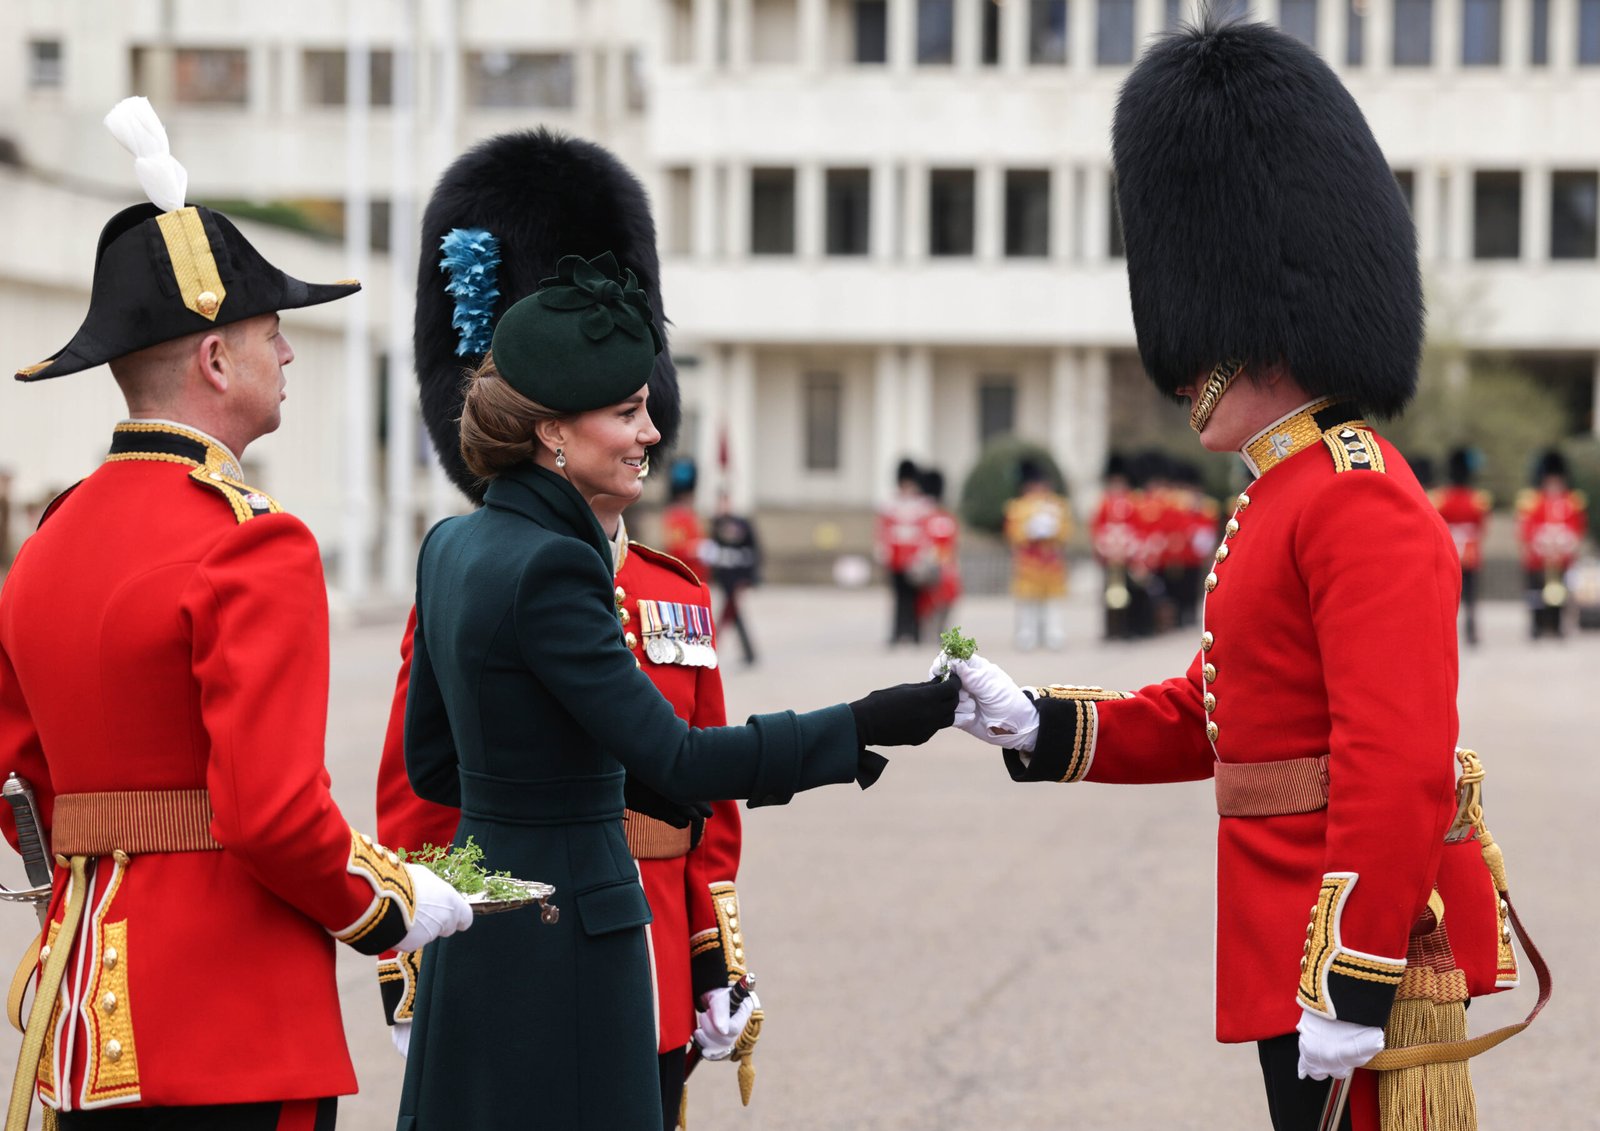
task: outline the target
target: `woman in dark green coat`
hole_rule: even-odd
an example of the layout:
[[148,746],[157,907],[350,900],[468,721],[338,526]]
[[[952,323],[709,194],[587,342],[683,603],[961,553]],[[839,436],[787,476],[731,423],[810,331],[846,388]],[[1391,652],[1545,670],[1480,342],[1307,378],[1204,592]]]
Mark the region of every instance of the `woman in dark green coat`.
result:
[[662,1125],[651,976],[644,928],[651,916],[622,828],[624,773],[676,802],[750,797],[752,804],[785,803],[798,791],[830,783],[872,783],[884,762],[866,746],[920,744],[953,719],[955,684],[905,684],[817,712],[754,715],[745,726],[691,731],[637,667],[616,612],[609,544],[585,498],[638,492],[646,449],[660,437],[649,420],[646,382],[661,342],[642,296],[608,256],[562,260],[560,277],[509,309],[496,328],[491,351],[468,385],[462,419],[462,452],[472,470],[490,480],[483,509],[436,525],[422,546],[406,729],[407,772],[418,795],[462,810],[456,843],[475,838],[490,868],[554,883],[562,915],[553,925],[526,911],[483,918],[474,930],[432,945],[420,980],[398,1131],[529,1128],[655,1131]]

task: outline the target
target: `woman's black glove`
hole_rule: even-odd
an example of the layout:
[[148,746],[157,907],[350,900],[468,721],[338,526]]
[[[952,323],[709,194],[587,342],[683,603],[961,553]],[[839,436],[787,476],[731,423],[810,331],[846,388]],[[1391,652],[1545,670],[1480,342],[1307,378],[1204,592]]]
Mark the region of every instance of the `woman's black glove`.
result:
[[713,811],[711,805],[701,802],[679,803],[668,798],[645,784],[630,773],[625,776],[624,789],[624,801],[627,809],[662,821],[677,828],[687,828],[696,820],[703,820],[712,816]]
[[860,745],[911,746],[924,744],[939,730],[952,725],[960,688],[959,680],[951,678],[920,683],[909,683],[875,691],[863,698],[850,703]]

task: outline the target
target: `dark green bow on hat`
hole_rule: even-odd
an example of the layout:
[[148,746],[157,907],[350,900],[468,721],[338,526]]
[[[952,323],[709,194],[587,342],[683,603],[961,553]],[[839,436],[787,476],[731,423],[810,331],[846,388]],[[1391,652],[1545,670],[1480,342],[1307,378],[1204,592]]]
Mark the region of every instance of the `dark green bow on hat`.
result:
[[645,385],[663,342],[651,316],[648,299],[630,270],[621,269],[609,251],[587,261],[575,255],[560,259],[556,277],[543,280],[539,290],[511,306],[495,328],[491,350],[498,373],[523,395],[556,412],[582,412],[621,402]]

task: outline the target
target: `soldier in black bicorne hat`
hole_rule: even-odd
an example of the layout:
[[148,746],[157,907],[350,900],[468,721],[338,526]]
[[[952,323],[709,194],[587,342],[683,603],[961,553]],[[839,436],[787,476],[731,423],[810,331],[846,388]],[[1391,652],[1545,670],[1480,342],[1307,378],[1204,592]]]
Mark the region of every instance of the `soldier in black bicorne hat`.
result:
[[1016,781],[1143,783],[1214,779],[1217,811],[1216,1037],[1257,1046],[1271,1120],[1278,1131],[1344,1126],[1363,1131],[1400,1125],[1455,1131],[1470,1125],[1471,1089],[1463,1056],[1372,1059],[1387,1046],[1437,1043],[1465,1030],[1463,998],[1515,984],[1515,967],[1501,968],[1489,873],[1475,840],[1444,841],[1456,809],[1456,610],[1461,579],[1449,533],[1404,459],[1366,420],[1399,412],[1415,391],[1424,317],[1412,219],[1391,170],[1353,98],[1313,49],[1269,26],[1204,17],[1200,25],[1156,38],[1125,82],[1114,114],[1113,152],[1135,327],[1145,371],[1163,393],[1191,404],[1190,423],[1208,450],[1237,452],[1250,475],[1206,575],[1200,644],[1186,673],[1131,693],[1068,683],[1023,690],[987,660],[951,661],[976,711],[957,725],[1006,750],[1006,766]]

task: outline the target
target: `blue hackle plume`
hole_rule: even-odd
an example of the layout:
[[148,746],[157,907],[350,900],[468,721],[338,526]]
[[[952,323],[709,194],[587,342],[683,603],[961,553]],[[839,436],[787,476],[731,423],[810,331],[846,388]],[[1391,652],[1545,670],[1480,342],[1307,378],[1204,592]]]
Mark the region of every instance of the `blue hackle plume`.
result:
[[442,237],[440,269],[448,273],[449,279],[445,289],[455,302],[452,324],[460,336],[456,352],[460,356],[484,354],[489,350],[492,338],[494,310],[499,294],[495,284],[499,261],[499,241],[488,230],[455,228]]

